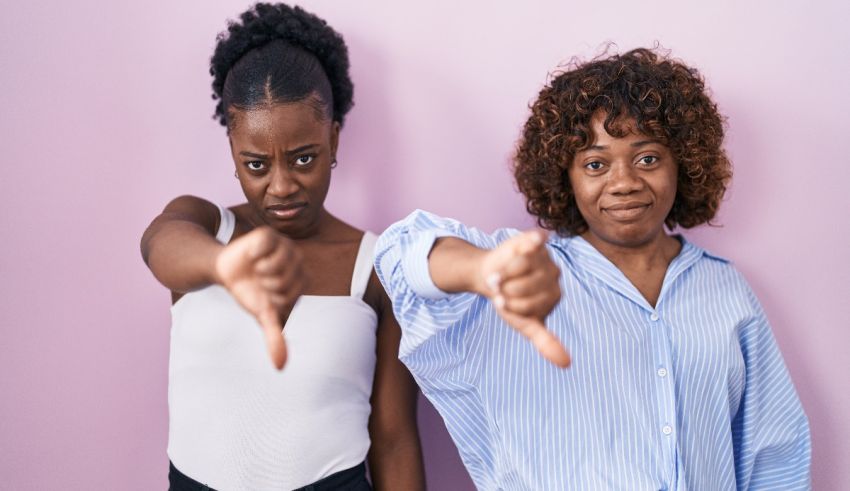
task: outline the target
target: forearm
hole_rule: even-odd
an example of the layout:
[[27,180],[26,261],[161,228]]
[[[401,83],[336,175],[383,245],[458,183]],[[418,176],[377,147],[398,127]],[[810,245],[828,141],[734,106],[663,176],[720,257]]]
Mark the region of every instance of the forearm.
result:
[[151,224],[142,239],[142,251],[144,259],[154,275],[164,286],[175,292],[188,292],[219,282],[216,272],[215,261],[223,246],[203,227],[189,221],[159,218]]
[[428,258],[429,272],[433,282],[440,290],[450,293],[470,292],[484,295],[486,291],[485,279],[481,275],[483,257],[489,252],[461,239],[451,237],[437,238]]
[[377,335],[377,361],[371,402],[372,408],[369,424],[370,439],[369,464],[373,482],[378,490],[386,489],[415,490],[424,489],[424,475],[416,417],[418,394],[418,389],[411,375],[397,357],[401,332],[391,312],[392,307],[380,284],[375,283],[373,291],[379,291],[381,311]]
[[425,489],[425,482],[424,469],[418,436],[414,433],[404,437],[381,442],[373,442],[368,455],[370,473],[374,489],[378,491],[387,490],[406,490],[417,491]]

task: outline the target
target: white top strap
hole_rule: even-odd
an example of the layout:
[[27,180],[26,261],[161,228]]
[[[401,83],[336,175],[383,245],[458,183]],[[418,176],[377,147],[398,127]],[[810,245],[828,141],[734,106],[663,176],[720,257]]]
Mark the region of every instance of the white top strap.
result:
[[362,298],[365,293],[373,268],[374,252],[377,236],[366,230],[361,241],[353,272],[351,286],[351,296],[358,298]]
[[215,205],[218,207],[220,214],[220,222],[216,236],[216,240],[223,244],[228,244],[235,230],[236,218],[232,211],[219,205]]

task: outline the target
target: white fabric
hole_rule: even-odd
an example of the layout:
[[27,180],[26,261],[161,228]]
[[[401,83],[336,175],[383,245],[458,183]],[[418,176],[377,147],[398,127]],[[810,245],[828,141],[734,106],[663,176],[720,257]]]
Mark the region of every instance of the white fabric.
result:
[[[351,296],[301,296],[284,328],[289,357],[285,368],[279,372],[271,366],[259,324],[220,286],[212,286],[184,295],[173,307],[169,372],[169,431],[168,454],[175,467],[188,476],[218,490],[281,490],[301,487],[364,461],[370,444],[367,428],[376,357],[376,312],[361,299],[371,273],[375,236],[367,232],[361,243],[352,278]],[[232,235],[235,219],[231,211],[224,209],[217,239],[226,244]]]
[[234,213],[230,210],[219,205],[217,205],[220,213],[220,220],[216,238],[217,241],[223,244],[227,244],[232,236],[235,229],[236,219]]

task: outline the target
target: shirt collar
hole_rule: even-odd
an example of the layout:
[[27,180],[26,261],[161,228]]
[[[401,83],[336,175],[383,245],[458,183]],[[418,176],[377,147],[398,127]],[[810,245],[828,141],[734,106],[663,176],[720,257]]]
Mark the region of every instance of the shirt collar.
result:
[[[627,298],[647,311],[656,311],[637,289],[617,267],[586,240],[578,235],[569,237],[556,237],[552,239],[553,245],[564,252],[567,260],[576,270],[595,277],[611,289]],[[704,256],[708,254],[705,250],[691,243],[681,236],[677,235],[682,244],[680,252],[671,262],[666,271],[658,301],[656,306],[662,305],[666,293],[680,276]],[[724,261],[723,258],[711,256]]]

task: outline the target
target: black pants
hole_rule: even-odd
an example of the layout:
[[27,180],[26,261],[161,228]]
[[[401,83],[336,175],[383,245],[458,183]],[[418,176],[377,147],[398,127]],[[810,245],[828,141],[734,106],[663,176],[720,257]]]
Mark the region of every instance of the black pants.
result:
[[[371,486],[365,476],[365,464],[361,463],[355,467],[338,472],[324,478],[312,484],[299,488],[293,491],[372,491]],[[215,491],[214,489],[187,476],[177,469],[170,462],[169,477],[169,491]]]

